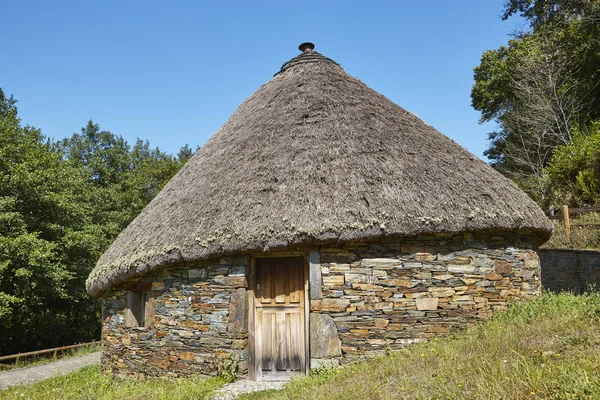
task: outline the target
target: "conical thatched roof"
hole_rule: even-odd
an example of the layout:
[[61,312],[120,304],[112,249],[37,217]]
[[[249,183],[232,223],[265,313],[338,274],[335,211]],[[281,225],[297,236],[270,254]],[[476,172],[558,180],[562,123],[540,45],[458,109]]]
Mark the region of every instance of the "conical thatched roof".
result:
[[500,230],[528,231],[542,241],[549,236],[552,226],[539,207],[510,181],[435,129],[346,73],[338,64],[316,52],[306,52],[284,64],[281,71],[249,97],[140,214],[119,236],[98,262],[87,282],[88,291],[97,296],[116,283],[173,262],[201,259],[222,254],[284,247],[297,244],[368,239],[392,235],[411,236],[423,233]]

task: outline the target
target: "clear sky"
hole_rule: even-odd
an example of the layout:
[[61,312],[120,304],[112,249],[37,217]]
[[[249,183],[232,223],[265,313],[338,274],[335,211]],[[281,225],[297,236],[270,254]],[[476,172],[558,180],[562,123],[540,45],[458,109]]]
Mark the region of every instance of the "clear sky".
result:
[[104,0],[98,1],[66,0],[0,0],[0,22],[3,29],[0,41],[0,88],[16,97],[22,123],[40,128],[45,135],[57,139],[79,132],[89,119],[133,143],[136,137],[149,140],[151,145],[173,154],[186,143],[193,147],[204,144],[245,99],[277,72],[282,64],[299,53],[297,46],[306,40],[315,43],[317,51],[341,64],[347,72],[415,114],[481,158],[487,146],[487,134],[494,126],[478,125],[479,114],[469,106],[473,67],[477,66],[483,52],[506,43],[510,34],[523,23],[518,19],[500,21],[503,0],[357,1],[301,1]]

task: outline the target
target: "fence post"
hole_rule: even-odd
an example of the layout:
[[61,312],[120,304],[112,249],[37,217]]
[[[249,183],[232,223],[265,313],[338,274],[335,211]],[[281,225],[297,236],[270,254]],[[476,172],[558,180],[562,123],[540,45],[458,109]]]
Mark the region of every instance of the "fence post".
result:
[[571,242],[570,221],[569,209],[567,205],[563,205],[563,219],[565,228],[565,232],[566,238],[569,243]]

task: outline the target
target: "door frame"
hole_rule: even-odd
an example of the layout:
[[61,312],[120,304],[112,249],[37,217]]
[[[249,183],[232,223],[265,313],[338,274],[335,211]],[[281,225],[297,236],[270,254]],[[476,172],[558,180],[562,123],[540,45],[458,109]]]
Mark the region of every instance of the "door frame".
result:
[[302,257],[304,261],[303,265],[304,273],[304,314],[305,360],[302,373],[308,374],[310,367],[310,344],[309,317],[310,313],[309,276],[309,251],[294,251],[292,252],[258,253],[250,254],[249,282],[248,297],[248,346],[249,350],[248,377],[249,380],[262,381],[262,371],[257,364],[257,358],[255,352],[255,343],[256,339],[255,332],[255,323],[256,319],[255,308],[256,269],[256,259],[265,258]]

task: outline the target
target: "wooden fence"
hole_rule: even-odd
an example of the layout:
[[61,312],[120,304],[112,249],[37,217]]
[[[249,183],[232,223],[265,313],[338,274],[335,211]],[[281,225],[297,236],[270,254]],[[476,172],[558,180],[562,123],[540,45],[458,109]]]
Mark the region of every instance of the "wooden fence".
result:
[[97,341],[95,342],[85,343],[66,346],[48,349],[29,352],[14,354],[12,355],[0,356],[0,362],[20,358],[32,356],[41,355],[52,353],[56,354],[56,353],[67,350],[88,346],[101,344],[101,341]]
[[[557,215],[550,215],[549,218],[552,219],[563,219],[565,230],[566,237],[569,242],[571,241],[571,216],[580,213],[596,212],[600,212],[600,207],[590,207],[574,208],[570,208],[566,205],[563,204],[562,213]],[[600,229],[600,224],[578,224],[584,226],[591,226]]]

